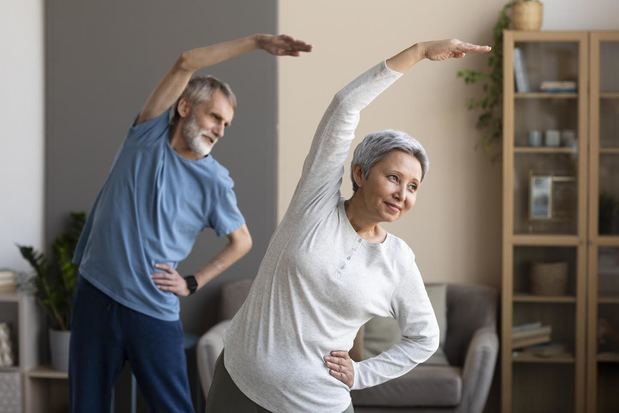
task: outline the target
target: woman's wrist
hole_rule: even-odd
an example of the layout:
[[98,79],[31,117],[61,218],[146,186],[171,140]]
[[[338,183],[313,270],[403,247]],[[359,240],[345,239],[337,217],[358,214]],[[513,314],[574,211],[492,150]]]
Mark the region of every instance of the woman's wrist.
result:
[[416,43],[394,56],[390,58],[386,61],[389,68],[396,71],[403,73],[408,70],[417,63],[425,58],[425,48],[424,43]]

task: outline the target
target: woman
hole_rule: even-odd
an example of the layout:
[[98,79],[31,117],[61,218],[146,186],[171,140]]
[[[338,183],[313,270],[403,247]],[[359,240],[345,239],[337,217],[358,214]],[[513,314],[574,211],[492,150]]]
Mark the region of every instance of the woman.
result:
[[[335,95],[317,130],[299,182],[287,212],[272,239],[246,301],[232,321],[226,337],[224,354],[218,361],[206,411],[353,412],[349,391],[376,385],[404,374],[431,356],[438,346],[438,326],[411,249],[401,240],[383,229],[379,223],[395,221],[414,206],[419,187],[428,169],[427,155],[419,143],[402,132],[384,131],[367,136],[356,150],[352,164],[353,196],[345,201],[339,196],[345,162],[361,110],[421,59],[440,60],[463,57],[467,53],[487,53],[491,48],[452,40],[416,44],[365,72]],[[398,320],[403,335],[401,342],[377,356],[358,363],[353,362],[348,355],[357,331],[373,316],[390,316]]]

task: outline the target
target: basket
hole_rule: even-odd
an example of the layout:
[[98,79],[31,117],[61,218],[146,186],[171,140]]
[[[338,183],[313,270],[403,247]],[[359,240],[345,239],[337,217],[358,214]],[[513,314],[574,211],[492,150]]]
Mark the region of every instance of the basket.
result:
[[565,295],[567,291],[567,274],[568,266],[566,262],[556,262],[552,263],[533,263],[532,270],[530,277],[530,283],[531,293],[535,295],[545,295],[550,296]]
[[541,29],[543,18],[543,5],[541,2],[533,0],[534,1],[518,1],[512,6],[511,19],[512,29],[516,30],[531,31],[537,31]]
[[18,413],[22,412],[21,403],[21,377],[19,371],[2,371],[0,374],[0,413]]

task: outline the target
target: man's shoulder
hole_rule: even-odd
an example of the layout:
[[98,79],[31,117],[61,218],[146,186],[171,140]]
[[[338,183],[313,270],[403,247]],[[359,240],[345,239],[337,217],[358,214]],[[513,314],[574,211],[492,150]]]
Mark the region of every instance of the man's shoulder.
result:
[[218,161],[210,154],[211,159],[208,165],[207,172],[209,176],[211,182],[219,187],[228,188],[232,187],[234,183],[230,174],[229,170]]

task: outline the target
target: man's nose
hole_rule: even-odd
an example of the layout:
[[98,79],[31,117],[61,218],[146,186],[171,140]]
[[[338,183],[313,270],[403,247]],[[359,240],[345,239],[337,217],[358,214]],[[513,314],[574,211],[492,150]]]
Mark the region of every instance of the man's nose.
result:
[[218,139],[224,136],[224,126],[220,124],[221,125],[217,125],[214,129],[214,132]]

